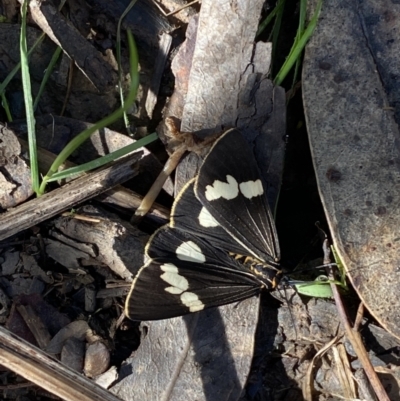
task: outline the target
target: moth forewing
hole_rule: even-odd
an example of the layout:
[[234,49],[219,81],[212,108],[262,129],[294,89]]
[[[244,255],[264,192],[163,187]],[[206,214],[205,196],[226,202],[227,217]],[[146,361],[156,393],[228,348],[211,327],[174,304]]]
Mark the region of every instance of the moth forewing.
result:
[[201,203],[195,195],[194,190],[195,178],[187,183],[178,195],[171,210],[171,217],[170,226],[190,233],[206,240],[215,247],[223,249],[227,252],[248,256],[252,255],[247,249],[240,244],[219,224],[205,207]]
[[219,224],[243,247],[253,256],[264,262],[277,265],[280,259],[280,250],[274,221],[269,207],[265,189],[253,154],[248,144],[239,131],[235,129],[231,129],[221,136],[215,143],[206,157],[199,171],[195,184],[195,194],[202,204]]

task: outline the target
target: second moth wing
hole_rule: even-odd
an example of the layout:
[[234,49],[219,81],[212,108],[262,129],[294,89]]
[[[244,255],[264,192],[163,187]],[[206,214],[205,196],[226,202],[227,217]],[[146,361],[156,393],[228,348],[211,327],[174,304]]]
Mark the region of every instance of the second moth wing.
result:
[[146,246],[146,252],[150,258],[149,262],[140,269],[134,278],[131,289],[126,302],[125,313],[131,320],[154,320],[165,319],[200,311],[207,308],[237,302],[258,294],[263,287],[268,287],[268,283],[259,279],[247,268],[224,252],[211,246],[208,242],[180,230],[164,226],[153,235]]

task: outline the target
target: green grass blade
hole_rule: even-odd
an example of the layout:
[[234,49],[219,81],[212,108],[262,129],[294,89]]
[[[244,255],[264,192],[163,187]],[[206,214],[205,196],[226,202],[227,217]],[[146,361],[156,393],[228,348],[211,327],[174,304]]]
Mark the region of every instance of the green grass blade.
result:
[[270,23],[272,20],[276,15],[279,10],[279,8],[281,5],[282,1],[279,1],[274,8],[268,15],[260,24],[256,34],[256,38],[263,32]]
[[298,59],[306,44],[310,38],[314,31],[317,24],[321,9],[323,0],[319,0],[316,9],[310,22],[304,32],[298,40],[293,46],[285,62],[276,76],[274,82],[275,85],[280,85],[286,77],[290,70]]
[[128,29],[127,34],[130,53],[130,68],[131,80],[130,89],[124,106],[118,109],[108,116],[82,132],[70,141],[57,157],[50,168],[47,174],[43,179],[39,192],[41,194],[43,194],[48,180],[56,173],[58,169],[72,153],[96,131],[101,129],[111,124],[123,115],[123,112],[130,107],[136,98],[139,80],[138,67],[138,58],[137,49],[131,32]]
[[[8,75],[5,80],[1,83],[0,84],[0,94],[1,96],[4,92],[7,86],[14,77],[19,71],[21,67],[21,63],[19,62],[12,70]],[[34,50],[42,43],[46,36],[46,34],[42,33],[34,43],[30,50],[28,52],[29,59],[31,55]],[[62,10],[61,9],[65,3],[66,0],[63,0],[59,6],[59,10]],[[12,118],[9,118],[9,121],[12,121]]]
[[12,122],[13,120],[9,107],[7,99],[5,93],[5,91],[1,92],[0,91],[0,96],[2,101],[2,105],[6,113],[7,119],[8,122]]
[[296,36],[295,43],[300,39],[304,31],[305,24],[306,20],[307,6],[307,0],[301,0],[300,3],[299,23]]
[[[122,70],[121,59],[121,28],[122,22],[125,17],[129,12],[138,0],[132,0],[128,6],[124,11],[121,16],[118,22],[117,28],[116,47],[116,54],[118,69],[118,75],[119,89],[121,105],[124,108],[125,101],[124,97],[123,88]],[[130,129],[130,124],[128,116],[125,108],[123,115],[125,126],[129,134],[131,134]]]
[[24,0],[22,8],[22,18],[20,40],[21,73],[25,106],[27,126],[29,147],[30,166],[31,170],[32,184],[33,191],[37,193],[39,189],[39,172],[37,156],[37,151],[35,129],[35,122],[30,77],[28,62],[28,56],[26,36],[26,22],[27,8],[29,0]]
[[336,246],[331,245],[331,250],[336,264],[339,271],[340,276],[340,280],[343,286],[343,287],[347,289],[346,276],[346,271],[342,262],[335,247]]
[[275,57],[275,53],[277,48],[277,44],[281,27],[283,16],[284,7],[286,0],[279,0],[279,2],[277,5],[278,10],[276,16],[274,24],[272,31],[272,58],[274,61]]
[[157,134],[153,133],[131,144],[106,155],[90,162],[74,167],[56,173],[47,181],[50,182],[62,179],[69,178],[80,173],[89,171],[102,166],[144,146],[145,146],[154,141],[158,138]]
[[[304,28],[306,20],[307,4],[307,0],[301,0],[300,3],[300,8],[299,23],[294,43],[294,46],[296,46],[301,38],[304,32]],[[291,86],[291,87],[292,92],[295,85],[302,62],[300,57],[298,57],[295,63],[295,69],[293,74],[293,78]]]
[[56,64],[58,59],[62,53],[62,51],[61,47],[57,47],[47,68],[45,74],[43,78],[37,95],[34,102],[33,107],[35,111],[36,109],[38,104],[41,96],[48,81],[54,68],[55,64]]

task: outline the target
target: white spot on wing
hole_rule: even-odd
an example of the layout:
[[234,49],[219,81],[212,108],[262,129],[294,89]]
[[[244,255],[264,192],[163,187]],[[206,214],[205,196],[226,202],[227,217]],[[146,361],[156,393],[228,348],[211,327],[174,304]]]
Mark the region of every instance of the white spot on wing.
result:
[[178,269],[174,264],[170,263],[166,263],[160,266],[160,268],[165,272],[178,273]]
[[264,193],[264,189],[262,183],[260,179],[255,180],[257,181],[252,181],[242,182],[239,186],[241,192],[246,198],[250,199],[254,197],[262,195]]
[[161,276],[162,281],[163,280],[172,286],[165,288],[165,292],[166,291],[172,294],[181,294],[189,288],[189,284],[186,278],[178,274],[178,269],[174,264],[167,263],[160,266],[161,270],[165,272]]
[[171,294],[178,295],[182,294],[182,290],[176,287],[170,286],[172,287],[167,287],[166,286],[165,291]]
[[219,224],[205,207],[202,207],[202,208],[199,215],[198,216],[199,223],[201,226],[210,228],[211,227],[215,227],[219,226]]
[[188,308],[190,312],[195,312],[203,310],[205,306],[196,294],[192,292],[187,291],[189,287],[189,284],[186,278],[182,276],[178,273],[178,268],[174,265],[170,263],[167,263],[160,266],[161,270],[165,272],[161,276],[162,280],[171,285],[170,287],[166,287],[165,291],[171,294],[180,295],[180,299],[183,305],[184,305]]
[[196,312],[204,309],[204,305],[200,300],[196,294],[191,292],[185,292],[180,297],[183,304],[189,308],[190,312]]
[[188,242],[183,242],[176,250],[176,254],[178,258],[178,259],[188,261],[196,262],[200,263],[204,263],[206,259],[199,246],[192,241],[186,241]]
[[239,193],[238,182],[232,176],[228,175],[226,177],[227,182],[223,182],[216,179],[213,184],[206,186],[205,196],[208,201],[216,200],[222,197],[227,200],[233,199],[237,197]]

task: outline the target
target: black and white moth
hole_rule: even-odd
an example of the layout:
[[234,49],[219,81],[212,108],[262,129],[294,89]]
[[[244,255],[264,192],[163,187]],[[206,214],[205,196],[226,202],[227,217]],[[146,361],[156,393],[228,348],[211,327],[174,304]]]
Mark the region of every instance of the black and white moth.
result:
[[137,273],[126,301],[125,313],[131,320],[156,320],[174,317],[242,300],[258,294],[263,288],[270,289],[275,288],[282,274],[279,268],[280,253],[276,230],[256,161],[249,145],[237,129],[230,129],[215,142],[203,163],[197,176],[186,184],[175,200],[172,210],[170,223],[156,231],[148,242],[145,251],[149,260]]

